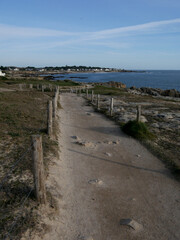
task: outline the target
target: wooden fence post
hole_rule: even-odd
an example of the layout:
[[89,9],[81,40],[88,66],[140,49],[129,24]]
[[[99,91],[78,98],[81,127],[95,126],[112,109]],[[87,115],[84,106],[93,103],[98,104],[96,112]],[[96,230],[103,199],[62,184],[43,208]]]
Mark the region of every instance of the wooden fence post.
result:
[[79,90],[79,94],[81,97],[81,87]]
[[47,117],[48,117],[47,122],[48,126],[47,127],[47,131],[50,138],[52,137],[52,100],[49,100],[48,102]]
[[110,116],[112,116],[113,112],[113,98],[111,98],[110,105]]
[[86,97],[88,100],[88,89],[86,89]]
[[53,116],[55,119],[56,113],[56,97],[54,97],[53,100],[52,104],[53,108]]
[[46,203],[46,196],[45,179],[44,172],[43,157],[42,140],[42,136],[38,135],[33,135],[32,138],[32,143],[33,151],[32,155],[33,159],[33,172],[34,176],[35,192],[36,197],[39,203],[44,204]]
[[138,105],[137,108],[137,121],[140,122],[141,116],[141,105]]
[[30,84],[29,87],[31,90],[33,88],[33,84]]
[[91,101],[93,104],[94,93],[93,89],[91,92]]
[[100,96],[101,95],[97,94],[97,108],[99,111],[99,104]]
[[22,84],[19,84],[19,87],[22,92]]

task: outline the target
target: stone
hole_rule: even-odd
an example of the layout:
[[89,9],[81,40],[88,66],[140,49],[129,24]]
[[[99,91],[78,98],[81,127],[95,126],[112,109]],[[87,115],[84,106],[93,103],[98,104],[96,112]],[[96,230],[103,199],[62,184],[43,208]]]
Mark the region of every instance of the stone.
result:
[[143,226],[134,220],[132,219],[121,219],[120,221],[120,225],[124,225],[128,226],[134,230],[137,231],[139,231],[143,229]]
[[120,82],[111,81],[109,82],[105,83],[111,87],[120,88],[126,88],[126,85],[125,84]]
[[92,179],[88,181],[89,184],[93,184],[102,185],[103,183],[103,181],[98,179]]
[[77,136],[72,136],[73,139],[79,140],[80,138]]
[[77,240],[92,240],[94,239],[90,236],[87,237],[83,236],[78,236]]
[[140,121],[144,123],[147,122],[148,122],[146,118],[143,116],[141,116]]
[[154,123],[150,125],[155,128],[159,128],[159,124],[158,123]]
[[86,147],[94,147],[95,146],[94,143],[86,141],[76,141],[76,144]]
[[110,157],[113,156],[111,155],[113,154],[109,153],[106,152],[105,154]]
[[113,143],[112,141],[104,141],[104,143],[109,144],[109,145]]

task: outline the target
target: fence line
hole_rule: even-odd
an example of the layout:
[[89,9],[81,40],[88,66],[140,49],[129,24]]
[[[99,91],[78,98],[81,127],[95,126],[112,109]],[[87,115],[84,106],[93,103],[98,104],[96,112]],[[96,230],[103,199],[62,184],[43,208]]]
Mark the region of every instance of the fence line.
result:
[[[93,105],[96,106],[97,110],[100,110],[100,94],[96,94],[96,97],[94,97],[94,92],[95,91],[91,90],[91,94],[90,101],[92,105]],[[141,105],[137,105],[136,117],[136,121],[139,122],[141,121],[141,114],[142,110],[141,109]],[[109,108],[109,114],[112,118],[113,115],[114,103],[114,98],[112,98],[110,99]],[[88,90],[87,88],[84,96],[87,100],[89,100],[88,95]],[[94,101],[95,101],[95,105],[94,105]],[[77,94],[77,91],[76,92]]]
[[[27,155],[33,148],[33,144],[31,144],[29,148],[14,162],[8,171],[3,178],[0,183],[0,191],[4,191],[2,192],[6,193],[7,197],[11,197],[10,196],[6,190],[5,186],[4,185],[9,179],[11,177],[10,175],[13,171],[18,165]],[[36,188],[35,175],[34,177],[34,187],[30,187],[30,190],[26,196],[18,205],[20,204],[20,208],[19,209],[18,214],[15,219],[10,226],[8,232],[4,234],[5,238],[3,239],[12,239],[11,235],[13,230],[22,214],[24,207],[25,204],[28,200],[31,194]],[[46,127],[48,136],[49,135],[50,137],[50,135],[48,132],[48,122],[46,117],[43,117],[44,121],[42,121],[40,128],[37,129],[39,133],[46,125]],[[57,103],[59,95],[59,87],[57,87],[56,90],[55,94],[56,106],[57,108]],[[42,168],[43,168],[43,160],[40,165],[40,166],[37,163],[37,170],[39,167]],[[23,85],[21,83],[20,87],[22,90]],[[40,203],[44,203],[47,201],[40,201]],[[46,116],[46,112],[48,117],[48,113],[46,109],[45,114]],[[29,88],[30,88],[34,87],[32,85],[30,86],[29,84]],[[46,199],[46,191],[44,194],[44,195]],[[43,159],[43,155],[41,155],[42,159],[41,160]],[[44,188],[45,190],[45,186],[44,184]],[[43,154],[43,153],[44,152],[40,153]],[[45,181],[42,182],[45,183]],[[51,99],[50,101],[52,102]],[[52,137],[52,132],[51,135]],[[22,183],[25,184],[27,183]],[[40,175],[42,175],[41,173]],[[52,117],[52,114],[51,115]],[[35,163],[34,164],[35,166]],[[38,197],[37,198],[38,200]]]

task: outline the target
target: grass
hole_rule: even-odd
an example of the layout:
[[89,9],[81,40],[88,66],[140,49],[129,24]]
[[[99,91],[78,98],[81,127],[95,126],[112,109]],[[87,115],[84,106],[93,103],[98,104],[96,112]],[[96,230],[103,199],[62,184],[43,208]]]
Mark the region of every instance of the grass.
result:
[[152,140],[155,136],[150,132],[145,124],[146,123],[139,122],[135,120],[134,121],[130,121],[125,124],[122,126],[122,130],[127,134],[137,139],[142,140],[146,139],[150,139]]
[[[12,92],[0,92],[0,144],[1,148],[0,155],[0,183],[12,165],[27,151],[31,144],[31,136],[35,134],[41,134],[43,139],[43,148],[45,169],[47,170],[49,158],[48,156],[49,152],[55,154],[55,150],[57,146],[56,142],[49,139],[46,132],[47,115],[46,111],[47,107],[47,101],[52,98],[53,93],[49,92],[27,91],[16,91]],[[1,207],[0,220],[0,228],[1,230],[0,239],[4,237],[4,233],[8,231],[16,217],[21,202],[26,196],[29,190],[33,188],[32,162],[31,151],[28,151],[14,170],[9,176],[4,186],[4,190],[0,190],[0,203]],[[27,229],[35,224],[36,218],[32,210],[37,207],[37,203],[34,197],[33,191],[28,199],[26,207],[23,210],[23,214],[18,221],[12,232],[12,239],[17,239],[19,235]]]
[[96,86],[91,90],[94,90],[94,94],[106,95],[115,96],[121,96],[125,94],[128,94],[126,90],[124,89],[115,88],[103,86]]
[[0,86],[2,85],[6,85],[23,84],[35,84],[48,85],[50,84],[56,86],[68,87],[69,86],[77,86],[80,84],[71,80],[66,79],[66,80],[55,81],[51,80],[47,80],[43,78],[12,78],[0,77]]

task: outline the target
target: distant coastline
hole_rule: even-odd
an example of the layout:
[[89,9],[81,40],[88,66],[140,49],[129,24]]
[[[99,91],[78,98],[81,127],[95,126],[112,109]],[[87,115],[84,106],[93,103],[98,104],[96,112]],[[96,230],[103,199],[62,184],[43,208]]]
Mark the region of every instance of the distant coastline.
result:
[[122,72],[112,72],[106,73],[108,72],[96,73],[68,73],[51,75],[50,78],[52,77],[52,80],[61,80],[70,79],[78,82],[93,83],[99,83],[112,81],[125,83],[127,87],[131,87],[134,86],[137,88],[145,87],[152,88],[158,88],[164,90],[171,89],[175,89],[179,91],[180,91],[180,71],[176,71],[160,70],[149,70],[151,71],[140,72],[142,71]]

